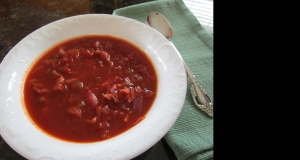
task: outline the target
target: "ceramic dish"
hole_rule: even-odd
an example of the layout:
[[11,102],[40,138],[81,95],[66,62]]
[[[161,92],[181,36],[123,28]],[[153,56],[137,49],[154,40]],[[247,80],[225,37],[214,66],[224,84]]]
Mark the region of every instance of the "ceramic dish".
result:
[[[182,108],[186,93],[187,84],[185,71],[180,59],[180,55],[161,34],[148,26],[135,20],[123,17],[103,14],[88,14],[65,18],[51,23],[40,28],[28,35],[12,48],[1,63],[0,68],[0,133],[3,138],[14,150],[27,159],[70,159],[74,160],[79,159],[131,159],[141,154],[158,142],[168,131],[172,126],[176,120]],[[39,55],[54,45],[69,38],[86,35],[110,35],[127,40],[139,47],[149,56],[155,67],[158,75],[158,90],[157,97],[152,107],[147,114],[144,120],[132,128],[120,135],[104,141],[92,143],[75,143],[63,141],[50,137],[45,134],[32,124],[24,111],[22,100],[23,82],[30,65]]]

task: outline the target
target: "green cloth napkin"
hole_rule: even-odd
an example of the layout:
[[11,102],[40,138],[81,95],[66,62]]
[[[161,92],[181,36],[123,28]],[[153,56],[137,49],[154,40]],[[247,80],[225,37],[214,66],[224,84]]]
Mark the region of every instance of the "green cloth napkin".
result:
[[[174,44],[182,56],[184,60],[194,73],[198,79],[199,84],[203,86],[207,93],[213,101],[213,36],[203,27],[192,13],[186,6],[182,0],[160,0],[126,7],[114,10],[113,14],[131,18],[139,21],[145,24],[146,17],[150,12],[155,11],[162,13],[169,21],[173,29],[173,36],[171,40]],[[200,160],[205,159],[213,159],[213,118],[209,117],[195,106],[192,99],[190,91],[190,86],[188,85],[185,102],[181,112],[175,123],[164,137],[167,142],[172,149],[179,160],[194,159]]]

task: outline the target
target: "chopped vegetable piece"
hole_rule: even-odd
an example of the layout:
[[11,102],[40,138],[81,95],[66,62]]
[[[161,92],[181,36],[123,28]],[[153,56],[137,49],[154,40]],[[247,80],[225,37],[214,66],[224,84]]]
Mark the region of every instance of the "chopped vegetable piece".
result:
[[70,107],[72,108],[68,108],[68,113],[69,113],[76,116],[81,117],[82,115],[82,110],[78,107]]
[[98,100],[94,93],[92,93],[89,89],[86,94],[86,103],[92,107],[96,107],[98,103]]
[[72,84],[72,88],[75,90],[82,90],[83,88],[83,83],[79,81],[74,81]]

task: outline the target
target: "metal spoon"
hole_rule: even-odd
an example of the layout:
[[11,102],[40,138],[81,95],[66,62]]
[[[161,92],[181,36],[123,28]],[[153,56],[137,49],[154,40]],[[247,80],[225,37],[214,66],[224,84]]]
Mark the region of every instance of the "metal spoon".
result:
[[[213,117],[213,103],[203,88],[199,85],[196,77],[192,71],[189,68],[181,57],[183,65],[184,65],[187,75],[187,81],[190,85],[190,89],[192,96],[194,102],[197,107],[211,117]],[[172,28],[169,22],[166,18],[165,16],[158,12],[151,12],[147,17],[146,24],[155,29],[167,38],[177,51],[178,51],[174,45],[170,40],[173,34]]]

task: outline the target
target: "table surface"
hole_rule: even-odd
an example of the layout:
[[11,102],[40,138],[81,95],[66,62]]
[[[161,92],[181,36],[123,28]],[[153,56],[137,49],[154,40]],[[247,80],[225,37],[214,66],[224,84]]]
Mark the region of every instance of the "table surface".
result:
[[[96,13],[111,14],[116,9],[140,3],[148,2],[153,0],[78,0],[50,0],[52,1],[44,0],[0,0],[0,63],[9,51],[20,41],[26,36],[37,29],[54,21],[67,17],[83,14]],[[176,158],[173,152],[164,139],[162,139],[148,150],[137,157],[133,160],[147,159],[148,160],[172,160]],[[26,159],[16,152],[5,142],[0,135],[0,160],[23,160]]]

